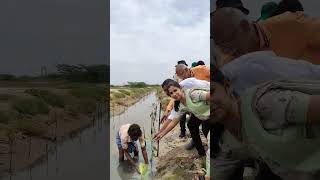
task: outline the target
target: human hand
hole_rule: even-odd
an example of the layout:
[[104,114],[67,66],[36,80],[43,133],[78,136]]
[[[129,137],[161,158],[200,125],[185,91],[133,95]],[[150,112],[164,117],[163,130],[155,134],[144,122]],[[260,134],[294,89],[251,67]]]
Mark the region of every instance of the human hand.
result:
[[156,141],[160,141],[158,140],[162,139],[163,135],[164,134],[160,133],[156,136],[155,136],[154,140]]
[[153,135],[153,140],[161,133],[159,132],[158,132]]
[[191,91],[190,96],[191,100],[194,102],[199,102],[200,100],[201,93],[198,91]]
[[138,174],[141,174],[139,168],[139,166],[137,165],[135,165],[135,168]]

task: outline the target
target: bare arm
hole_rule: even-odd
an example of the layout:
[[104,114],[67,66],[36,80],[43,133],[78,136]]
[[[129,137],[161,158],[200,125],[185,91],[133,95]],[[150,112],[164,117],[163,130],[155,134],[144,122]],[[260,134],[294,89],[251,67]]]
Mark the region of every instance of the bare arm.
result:
[[179,123],[179,118],[174,118],[164,130],[154,138],[157,142],[158,141],[169,132]]
[[139,169],[130,155],[128,151],[128,149],[124,149],[124,153],[127,159],[135,168],[140,175]]
[[170,124],[171,120],[167,119],[164,123],[162,127],[161,128],[158,133],[160,133],[164,131],[168,126]]
[[146,147],[143,147],[141,148],[143,157],[145,162],[145,164],[149,164],[148,157],[146,149]]
[[168,114],[169,115],[171,110],[169,110],[167,109],[162,116],[160,122],[162,123],[168,118]]

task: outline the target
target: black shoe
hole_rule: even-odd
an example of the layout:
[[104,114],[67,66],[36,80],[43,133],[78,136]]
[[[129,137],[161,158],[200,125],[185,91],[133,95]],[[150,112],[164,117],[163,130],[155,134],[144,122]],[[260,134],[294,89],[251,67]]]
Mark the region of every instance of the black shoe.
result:
[[194,148],[195,146],[194,142],[193,141],[192,139],[185,147],[186,150],[190,150]]
[[184,138],[186,136],[185,132],[181,131],[180,136],[179,134],[179,138]]

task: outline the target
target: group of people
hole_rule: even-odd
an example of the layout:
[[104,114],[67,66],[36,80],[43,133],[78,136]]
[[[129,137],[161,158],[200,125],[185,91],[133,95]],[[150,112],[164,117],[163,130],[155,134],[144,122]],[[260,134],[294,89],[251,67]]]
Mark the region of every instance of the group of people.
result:
[[[190,69],[185,61],[178,61],[176,68],[176,78],[165,80],[162,84],[163,90],[171,99],[162,119],[163,123],[162,128],[154,135],[153,140],[160,140],[179,123],[181,129],[180,138],[185,137],[186,114],[190,115],[187,125],[191,136],[191,140],[186,149],[196,148],[198,154],[195,158],[195,163],[199,164],[206,159],[206,154],[210,153],[210,165],[203,174],[199,173],[198,179],[204,178],[218,180],[240,180],[244,179],[261,180],[315,180],[320,179],[320,112],[318,108],[320,104],[320,19],[308,16],[303,10],[302,4],[297,0],[283,0],[278,3],[274,2],[269,2],[263,5],[261,11],[261,16],[254,21],[249,19],[250,10],[244,7],[241,0],[216,0],[216,10],[210,13],[210,36],[212,48],[209,52],[215,56],[210,68],[200,62],[194,63]],[[127,134],[134,140],[139,139],[143,145],[143,139],[136,138],[141,133],[137,130]],[[131,126],[127,125],[122,132],[129,132]],[[210,143],[205,141],[210,133]],[[129,147],[119,145],[123,149]],[[205,139],[201,138],[202,133]]]
[[219,153],[211,159],[212,179],[217,180],[249,179],[262,180],[266,179],[287,180],[313,180],[320,179],[320,145],[319,127],[320,113],[318,109],[320,102],[320,19],[306,15],[303,11],[302,4],[297,0],[283,0],[279,3],[271,2],[267,3],[262,7],[261,16],[257,21],[251,21],[247,15],[251,12],[244,7],[240,0],[218,0],[215,11],[210,14],[211,26],[210,31],[215,61],[213,61],[216,68],[211,69],[211,84],[210,104],[212,121],[222,124],[224,128],[219,143]]
[[186,146],[186,150],[192,150],[195,146],[197,153],[193,158],[200,175],[203,177],[207,174],[207,178],[210,171],[202,171],[204,163],[209,161],[209,145],[212,146],[212,143],[207,140],[208,135],[215,126],[210,120],[210,107],[209,103],[210,91],[210,67],[206,66],[203,61],[199,61],[191,64],[193,65],[189,68],[187,63],[183,60],[180,60],[175,67],[175,78],[171,79],[167,79],[161,84],[164,91],[171,99],[162,118],[163,124],[160,130],[154,136],[154,140],[158,141],[174,128],[179,122],[181,131],[179,137],[181,138],[185,137],[186,128],[185,130],[186,116],[189,116],[187,124],[191,137],[191,141]]

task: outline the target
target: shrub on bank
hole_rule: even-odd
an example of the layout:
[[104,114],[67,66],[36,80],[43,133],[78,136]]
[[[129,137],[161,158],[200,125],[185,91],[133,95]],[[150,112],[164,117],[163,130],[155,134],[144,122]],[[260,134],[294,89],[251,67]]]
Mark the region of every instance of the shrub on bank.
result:
[[48,104],[52,106],[57,107],[63,108],[65,106],[65,102],[63,97],[53,93],[46,90],[32,89],[28,89],[24,91],[26,93],[41,99]]
[[40,114],[45,114],[49,113],[49,106],[43,101],[39,99],[31,98],[27,98],[23,99],[18,99],[14,101],[13,101],[12,105],[13,109],[20,113],[25,114],[33,115]]
[[121,89],[117,91],[121,92],[123,94],[127,95],[125,96],[130,96],[131,93],[127,90]]
[[0,111],[0,123],[6,124],[10,121],[15,120],[17,120],[22,117],[21,116],[18,112],[14,111]]
[[102,87],[101,87],[95,86],[97,87],[84,87],[72,89],[71,88],[70,92],[72,95],[78,98],[92,98],[96,100],[102,101],[106,99],[106,88]]

